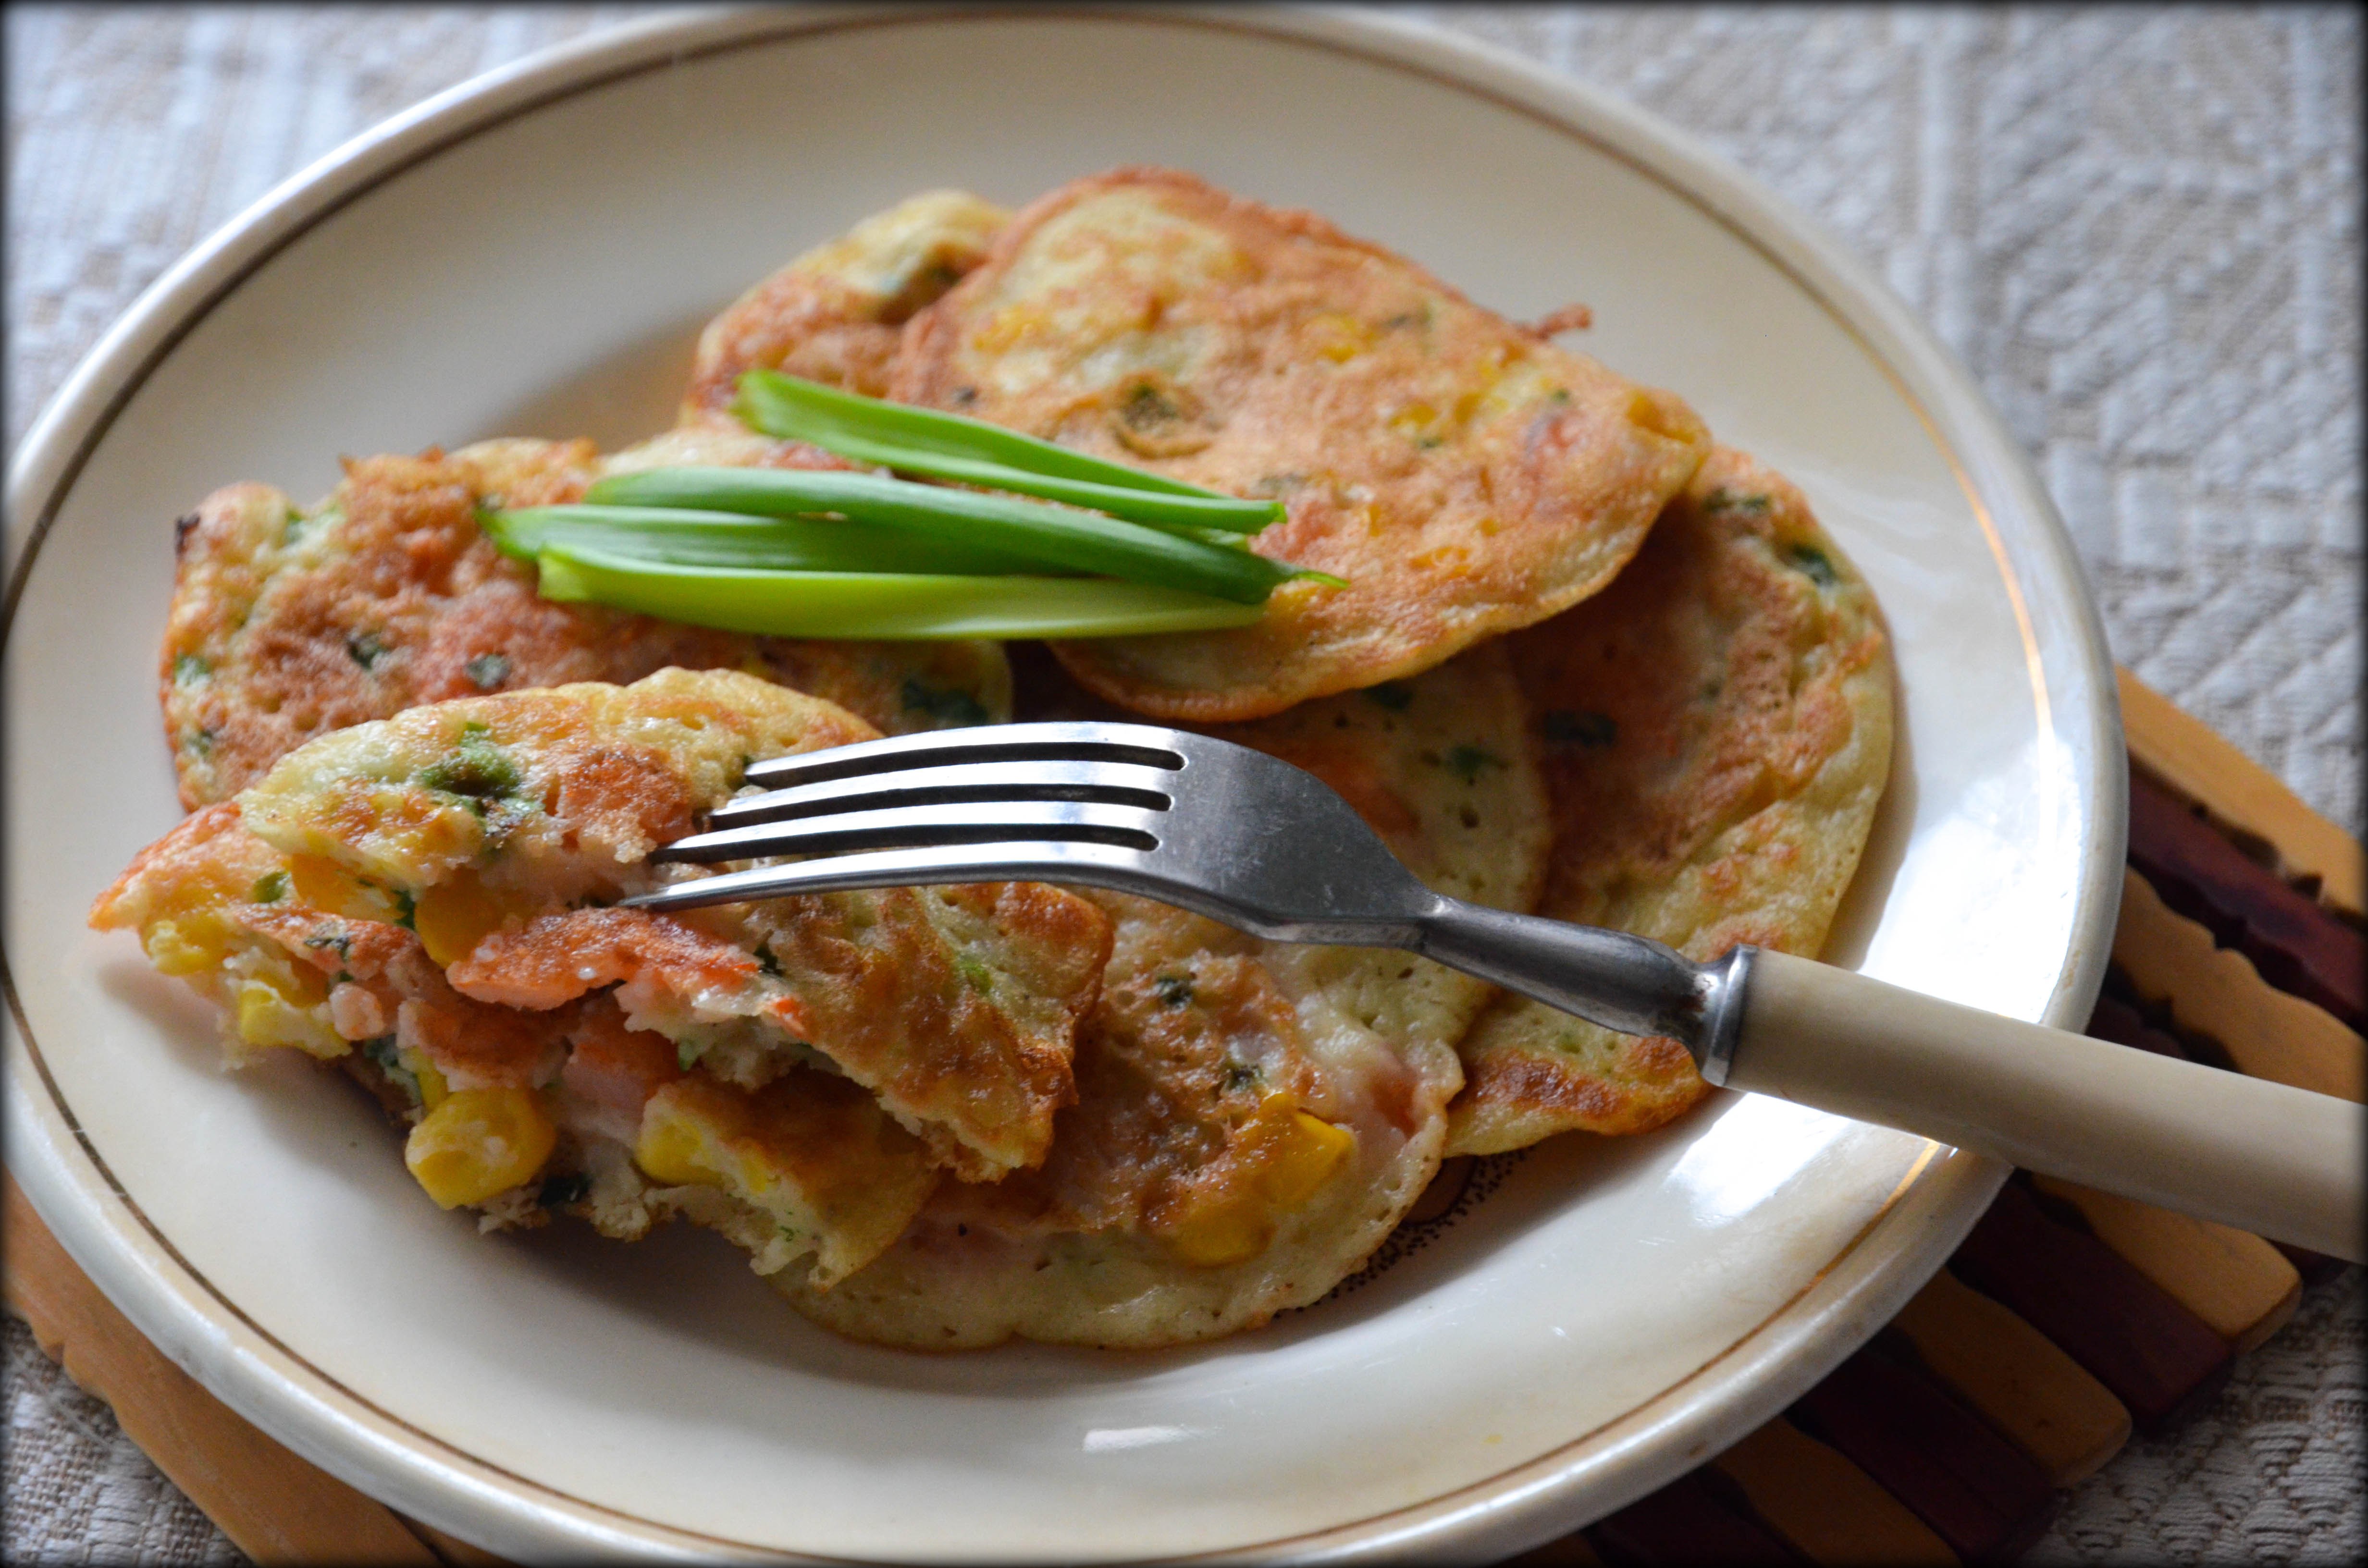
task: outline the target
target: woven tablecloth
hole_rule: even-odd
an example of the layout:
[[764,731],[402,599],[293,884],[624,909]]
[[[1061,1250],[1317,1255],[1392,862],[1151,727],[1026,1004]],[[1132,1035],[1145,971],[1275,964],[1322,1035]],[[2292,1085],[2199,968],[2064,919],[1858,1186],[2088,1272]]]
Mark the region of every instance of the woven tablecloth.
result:
[[[1837,231],[1962,357],[2036,461],[2073,533],[2120,661],[2232,739],[2350,830],[2361,830],[2361,20],[2351,10],[1440,8],[1415,12],[1627,97],[1692,131]],[[175,258],[283,176],[372,123],[472,74],[652,7],[10,7],[7,12],[7,434],[12,445],[101,332]],[[2309,1294],[2294,1324],[2243,1362],[2217,1404],[2172,1437],[2136,1442],[2075,1494],[2035,1561],[2358,1560],[2363,1553],[2363,1298],[2357,1268]],[[5,1552],[14,1562],[236,1562],[236,1551],[8,1320]]]

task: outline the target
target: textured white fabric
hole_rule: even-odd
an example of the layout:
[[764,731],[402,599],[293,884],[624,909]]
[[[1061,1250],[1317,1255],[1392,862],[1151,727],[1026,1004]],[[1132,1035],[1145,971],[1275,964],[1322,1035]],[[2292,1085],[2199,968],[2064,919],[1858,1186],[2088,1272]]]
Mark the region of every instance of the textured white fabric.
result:
[[[1551,7],[1417,11],[1645,105],[1689,129],[1823,221],[1870,262],[1964,359],[2032,453],[2075,534],[2119,657],[2358,831],[2361,763],[2360,19],[2350,10]],[[472,74],[651,7],[25,7],[7,10],[7,435],[13,443],[100,333],[158,271],[273,184],[366,126]],[[2225,1398],[2183,1431],[2133,1446],[2077,1494],[2036,1558],[2061,1561],[2353,1560],[2362,1555],[2362,1292],[2358,1270],[2311,1294],[2294,1325],[2245,1360]],[[9,1561],[213,1562],[236,1552],[9,1322],[5,1551]]]

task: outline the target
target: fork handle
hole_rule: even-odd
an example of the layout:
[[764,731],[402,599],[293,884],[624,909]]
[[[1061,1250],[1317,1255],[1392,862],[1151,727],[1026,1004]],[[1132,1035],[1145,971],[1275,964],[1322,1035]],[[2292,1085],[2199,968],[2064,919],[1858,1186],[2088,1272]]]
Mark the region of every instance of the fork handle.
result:
[[2363,1260],[2363,1153],[2368,1153],[2368,1112],[2358,1103],[1983,1012],[1787,954],[1747,948],[1702,967],[1646,938],[1440,899],[1411,944],[1424,955],[1623,1033],[1670,1036],[1686,1043],[1708,1081],[1920,1134],[2031,1169],[2355,1261]]
[[2368,1109],[2348,1100],[1989,1014],[1787,954],[1753,951],[1740,1001],[1742,1019],[1722,1082],[1998,1156],[2018,1165],[2359,1262],[2363,1259],[2363,1151],[2368,1149]]

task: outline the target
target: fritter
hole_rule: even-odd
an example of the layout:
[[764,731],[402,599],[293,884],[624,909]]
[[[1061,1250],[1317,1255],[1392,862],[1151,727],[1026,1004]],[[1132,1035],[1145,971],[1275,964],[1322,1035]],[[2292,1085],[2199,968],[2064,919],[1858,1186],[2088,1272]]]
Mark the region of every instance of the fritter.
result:
[[655,1205],[723,1227],[773,1269],[813,1252],[814,1282],[825,1286],[889,1243],[946,1170],[984,1180],[1045,1159],[1055,1111],[1075,1096],[1070,1057],[1109,952],[1110,922],[1088,903],[1045,886],[1002,884],[828,894],[663,915],[614,906],[618,899],[697,871],[646,864],[646,855],[734,793],[750,761],[877,737],[877,731],[835,705],[738,672],[664,670],[628,687],[592,683],[447,701],[334,732],[292,752],[238,799],[199,811],[141,857],[93,910],[94,926],[137,928],[152,962],[222,1002],[232,1059],[272,1046],[373,1065],[375,1085],[415,1122],[406,1158],[432,1197],[515,1221],[552,1204],[580,1209],[613,1234],[645,1229]]
[[844,467],[814,449],[721,428],[681,429],[602,460],[588,441],[495,440],[445,453],[347,460],[344,481],[320,505],[303,511],[269,485],[241,483],[215,492],[176,527],[177,574],[159,668],[162,706],[185,807],[228,800],[292,748],[327,732],[446,699],[589,680],[630,682],[665,667],[742,669],[835,701],[889,733],[996,721],[1008,715],[1008,671],[997,644],[815,642],[749,637],[537,597],[534,568],[502,556],[476,527],[474,509],[497,500],[516,506],[574,500],[601,473],[668,463]]
[[[1743,943],[1815,956],[1856,869],[1890,770],[1894,726],[1892,662],[1873,596],[1790,483],[1747,455],[1718,448],[1615,585],[1583,606],[1508,639],[1511,659],[1531,705],[1551,799],[1555,845],[1542,914],[1652,937],[1702,961]],[[1679,1041],[1622,1036],[1523,998],[1501,996],[1462,1042],[1466,1085],[1452,1108],[1451,1152],[1486,1153],[1520,1147],[1558,1131],[1634,1133],[1663,1124],[1707,1092]]]
[[[1384,1240],[1437,1170],[1448,1102],[1461,1080],[1453,1045],[1491,994],[1481,982],[1397,951],[1274,944],[1148,900],[1094,893],[1118,927],[1099,1001],[1076,1048],[1077,1101],[1056,1115],[1051,1158],[993,1185],[944,1183],[903,1237],[879,1259],[826,1293],[780,1280],[803,1312],[853,1337],[920,1347],[983,1346],[1010,1337],[1106,1346],[1167,1346],[1229,1334],[1323,1296]],[[1213,732],[1306,766],[1338,789],[1410,867],[1439,891],[1520,910],[1531,905],[1543,880],[1550,829],[1520,693],[1501,648],[1490,644],[1401,685],[1310,702],[1270,721]],[[1089,704],[1053,710],[1084,717]]]
[[1061,187],[1023,210],[996,238],[985,262],[907,324],[889,389],[896,400],[951,410],[1235,494],[1281,497],[1289,516],[1257,537],[1258,551],[1348,579],[1344,589],[1304,578],[1279,589],[1262,620],[1245,629],[1065,642],[1059,655],[1086,686],[1131,710],[1169,721],[1235,722],[1275,713],[1301,700],[1418,674],[1477,641],[1562,612],[1610,583],[1709,449],[1701,421],[1675,396],[1638,386],[1480,309],[1424,270],[1309,213],[1271,209],[1168,170],[1122,169]]
[[977,265],[1010,213],[965,192],[925,192],[859,222],[848,233],[800,256],[753,288],[710,323],[702,333],[683,411],[687,423],[729,414],[739,375],[751,369],[777,369],[872,396],[885,395],[902,324]]

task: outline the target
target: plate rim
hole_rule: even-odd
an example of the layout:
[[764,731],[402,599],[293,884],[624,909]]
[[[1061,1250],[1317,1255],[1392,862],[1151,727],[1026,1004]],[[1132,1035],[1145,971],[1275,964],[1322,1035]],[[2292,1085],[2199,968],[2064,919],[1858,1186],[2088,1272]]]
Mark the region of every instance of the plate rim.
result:
[[[2043,729],[2077,725],[2094,765],[2077,809],[2084,830],[2071,943],[2042,1017],[2074,1028],[2100,986],[2119,892],[2126,805],[2117,695],[2103,631],[2069,538],[2030,463],[1955,357],[1838,239],[1718,153],[1647,111],[1499,49],[1409,18],[1355,7],[883,5],[706,6],[661,14],[563,43],[454,85],[350,140],[268,190],[168,268],[97,341],[29,428],[9,463],[6,592],[0,598],[0,652],[49,527],[116,416],[184,335],[281,249],[385,181],[508,120],[667,62],[847,28],[1032,17],[1209,28],[1347,55],[1464,92],[1582,141],[1696,206],[1777,267],[1856,341],[1924,426],[1982,526],[2018,619]],[[32,1044],[3,951],[9,1166],[74,1258],[152,1340],[225,1403],[303,1457],[415,1517],[518,1555],[564,1551],[826,1562],[640,1518],[507,1471],[379,1410],[279,1343],[200,1277],[133,1205],[74,1121]],[[1565,1529],[1581,1506],[1595,1518],[1659,1486],[1772,1415],[1868,1338],[1953,1250],[2008,1175],[2002,1164],[1930,1143],[1884,1207],[1802,1290],[1711,1361],[1609,1423],[1515,1467],[1428,1501],[1304,1534],[1198,1555],[1194,1561],[1322,1560],[1518,1549]],[[2045,586],[2055,681],[2044,661],[2029,584]]]

